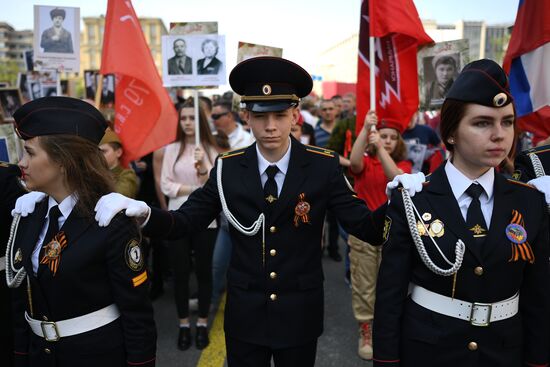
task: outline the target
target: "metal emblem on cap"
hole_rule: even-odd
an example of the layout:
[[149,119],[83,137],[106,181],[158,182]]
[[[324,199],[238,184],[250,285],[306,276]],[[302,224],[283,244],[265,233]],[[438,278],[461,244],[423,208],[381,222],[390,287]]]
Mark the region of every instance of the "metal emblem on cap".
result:
[[262,88],[262,91],[264,95],[270,95],[272,91],[272,89],[270,85],[269,84],[265,84]]
[[506,94],[506,93],[501,92],[496,95],[495,96],[493,99],[493,105],[496,107],[500,107],[504,105],[507,101],[508,97]]

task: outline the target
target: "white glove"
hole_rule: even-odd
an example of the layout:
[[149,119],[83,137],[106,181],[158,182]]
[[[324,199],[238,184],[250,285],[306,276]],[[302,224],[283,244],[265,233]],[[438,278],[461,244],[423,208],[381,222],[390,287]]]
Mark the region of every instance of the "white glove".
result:
[[94,209],[96,213],[95,218],[101,228],[109,225],[113,217],[121,211],[124,210],[127,217],[143,217],[144,219],[148,217],[150,212],[150,208],[145,202],[132,199],[118,193],[110,193],[100,198]]
[[419,172],[415,174],[402,174],[395,176],[393,180],[387,184],[386,189],[386,194],[389,201],[391,197],[392,190],[396,188],[400,185],[409,192],[410,196],[412,197],[418,192],[422,191],[422,185],[425,181],[425,176],[423,172]]
[[539,191],[545,195],[546,203],[550,205],[550,176],[543,176],[531,180],[527,183],[533,186]]
[[33,213],[35,208],[36,203],[40,202],[46,197],[45,193],[34,191],[32,191],[20,197],[16,200],[15,207],[10,214],[13,216],[19,213],[22,217],[26,217],[29,214]]

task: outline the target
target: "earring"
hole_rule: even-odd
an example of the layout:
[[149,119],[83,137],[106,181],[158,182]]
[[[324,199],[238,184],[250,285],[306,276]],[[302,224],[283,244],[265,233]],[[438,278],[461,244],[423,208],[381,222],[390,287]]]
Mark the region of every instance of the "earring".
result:
[[450,143],[448,144],[454,144],[455,142],[454,138],[449,138],[448,142]]

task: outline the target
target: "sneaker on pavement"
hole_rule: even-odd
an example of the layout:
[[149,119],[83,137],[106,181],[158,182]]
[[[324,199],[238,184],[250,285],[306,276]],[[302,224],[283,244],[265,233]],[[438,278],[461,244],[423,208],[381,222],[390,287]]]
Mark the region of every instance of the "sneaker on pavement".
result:
[[359,332],[358,353],[359,357],[365,360],[372,360],[373,356],[372,339],[372,331],[370,323],[361,323]]

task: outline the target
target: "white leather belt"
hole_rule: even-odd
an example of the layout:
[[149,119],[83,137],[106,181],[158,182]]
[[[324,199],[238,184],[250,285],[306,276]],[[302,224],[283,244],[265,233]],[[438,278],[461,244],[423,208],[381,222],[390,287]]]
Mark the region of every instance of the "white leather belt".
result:
[[517,314],[519,309],[519,293],[506,300],[494,303],[487,303],[469,302],[451,298],[428,290],[420,286],[412,284],[412,292],[411,297],[413,301],[423,307],[440,314],[468,321],[474,326],[488,326],[492,322],[498,321],[510,318]]
[[47,341],[56,341],[63,337],[72,336],[93,330],[108,324],[117,319],[120,315],[118,308],[115,304],[111,305],[85,315],[65,320],[53,322],[54,321],[44,321],[32,319],[25,311],[25,318],[33,332]]
[[0,256],[0,271],[4,271],[6,268],[6,256],[2,256],[1,258]]

